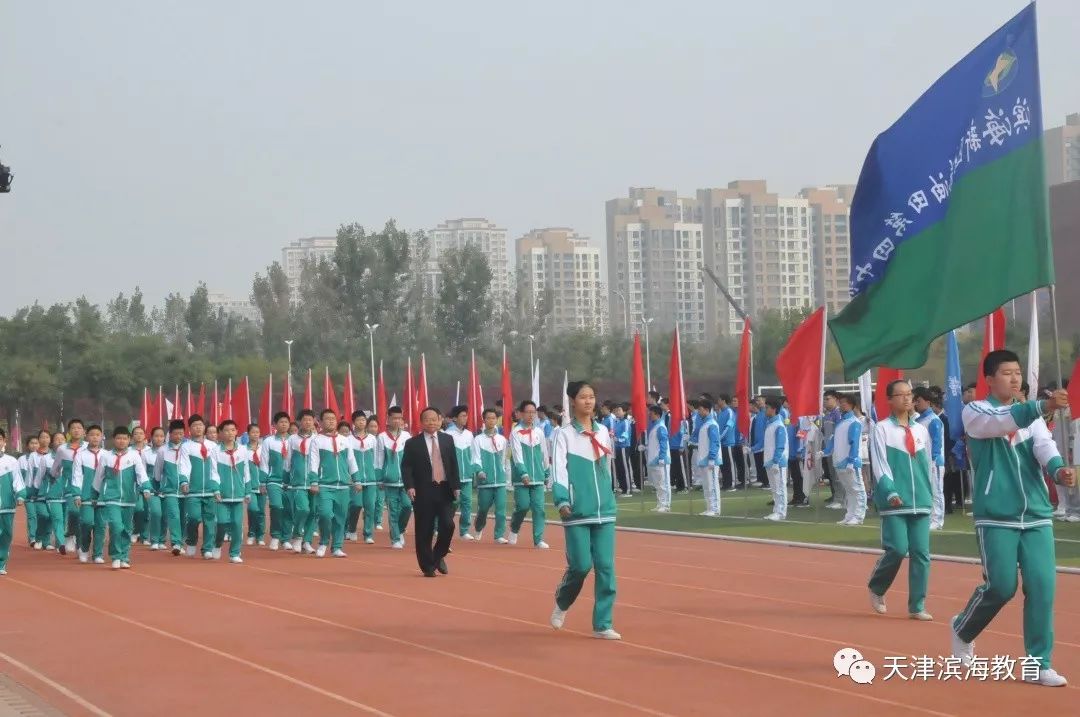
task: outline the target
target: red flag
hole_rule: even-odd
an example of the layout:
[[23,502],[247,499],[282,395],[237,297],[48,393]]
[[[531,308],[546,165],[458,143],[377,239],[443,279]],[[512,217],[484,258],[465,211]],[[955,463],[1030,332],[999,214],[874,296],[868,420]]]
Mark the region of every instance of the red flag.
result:
[[417,398],[416,402],[419,412],[429,406],[429,399],[427,383],[426,366],[426,361],[425,356],[422,352],[420,361],[419,376],[417,387]]
[[282,389],[281,410],[289,414],[290,418],[294,418],[294,397],[291,382],[291,375],[287,373],[285,382]]
[[792,421],[800,417],[820,415],[822,411],[826,333],[825,309],[821,306],[797,327],[776,359],[776,371],[790,404]]
[[473,350],[470,365],[466,400],[468,407],[468,414],[469,418],[468,425],[469,430],[475,434],[483,430],[482,412],[483,408],[479,388],[479,379],[475,356],[475,350]]
[[215,378],[213,395],[212,416],[212,424],[216,426],[222,421],[221,411],[221,406],[219,398],[219,392],[217,380]]
[[[668,392],[670,409],[670,431],[673,435],[679,431],[682,423],[687,417],[686,411],[687,403],[684,385],[680,335],[678,327],[676,324],[673,340],[669,365],[669,388]],[[564,405],[564,410],[570,412],[570,407]]]
[[328,367],[326,367],[324,379],[324,409],[328,409],[334,412],[335,416],[341,417],[341,414],[337,399],[335,390],[330,376]]
[[221,420],[231,419],[235,420],[233,414],[233,400],[232,381],[230,377],[228,381],[222,404],[221,413]]
[[312,370],[309,368],[306,379],[306,384],[304,397],[301,409],[312,410],[313,403],[312,380]]
[[635,424],[636,432],[640,435],[648,430],[648,415],[646,405],[646,389],[641,346],[641,338],[639,333],[635,331],[632,354],[631,377],[631,409]]
[[1071,375],[1068,386],[1068,391],[1070,402],[1070,407],[1075,417],[1080,413],[1080,408],[1074,408],[1080,405],[1080,358],[1078,358]]
[[344,420],[351,422],[353,412],[356,410],[355,404],[353,383],[351,371],[351,363],[347,365],[347,372],[343,389],[343,393],[341,409]]
[[380,429],[385,430],[386,428],[387,412],[388,408],[387,404],[385,383],[384,383],[382,362],[380,359],[379,370],[379,376],[378,380],[376,401],[377,405],[375,407]]
[[751,336],[752,332],[750,318],[745,318],[738,361],[738,374],[736,380],[735,396],[738,400],[737,419],[737,429],[742,436],[748,439],[750,435],[750,374],[752,349],[751,342]]
[[190,418],[191,415],[195,413],[194,398],[192,394],[191,384],[190,381],[187,385],[186,406],[186,417]]
[[985,317],[982,356],[977,370],[976,393],[976,399],[984,399],[990,394],[982,369],[982,361],[990,351],[1005,349],[1005,313],[1002,307]]
[[144,388],[144,392],[140,414],[140,425],[148,432],[151,428],[150,424],[151,418],[151,405],[148,388]]
[[205,383],[200,383],[198,398],[195,412],[197,413],[205,419],[206,414],[205,409],[205,401],[206,397],[205,390]]
[[230,417],[237,423],[239,432],[244,432],[251,423],[250,398],[249,381],[246,375],[241,381],[236,392],[232,395],[231,408],[232,413]]
[[172,419],[183,419],[180,402],[180,393],[178,385],[175,388]]
[[415,409],[416,394],[411,363],[411,357],[409,357],[407,363],[407,374],[405,380],[405,389],[403,405],[402,404],[404,422],[407,429],[410,433],[415,434],[419,432],[419,421]]
[[259,411],[259,423],[261,435],[268,436],[273,432],[272,385],[272,374],[270,374],[264,388]]
[[512,389],[510,369],[505,345],[504,343],[503,351],[501,387],[503,407],[503,435],[509,439],[513,426],[514,404],[512,394]]
[[878,367],[877,383],[875,389],[874,406],[877,416],[877,420],[885,420],[891,413],[889,405],[889,400],[886,393],[888,385],[893,381],[903,378],[903,370],[884,367]]

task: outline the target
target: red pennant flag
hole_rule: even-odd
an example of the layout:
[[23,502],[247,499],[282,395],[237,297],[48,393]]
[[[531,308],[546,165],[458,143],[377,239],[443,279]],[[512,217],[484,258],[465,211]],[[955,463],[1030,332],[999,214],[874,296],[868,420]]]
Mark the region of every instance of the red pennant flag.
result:
[[223,398],[221,410],[221,420],[231,419],[235,420],[233,417],[233,407],[232,398],[233,394],[231,377],[228,381],[225,393]]
[[282,391],[281,410],[285,412],[292,418],[294,417],[294,397],[291,382],[291,374],[287,373],[285,382]]
[[428,392],[425,355],[422,352],[420,361],[418,385],[417,386],[417,398],[416,403],[418,408],[418,412],[422,410],[430,405]]
[[347,372],[343,389],[342,405],[341,405],[343,420],[351,422],[353,413],[356,409],[355,403],[353,381],[351,371],[351,363],[347,365]]
[[157,401],[152,413],[157,416],[158,424],[164,426],[167,422],[167,418],[164,411],[165,407],[165,404],[163,396],[163,388],[159,385]]
[[191,384],[190,381],[187,385],[186,406],[186,417],[190,418],[195,412],[194,398],[192,394]]
[[635,331],[633,344],[631,374],[631,409],[635,424],[636,433],[640,435],[648,430],[648,415],[646,405],[646,389],[641,346],[641,338],[639,333]]
[[219,425],[222,419],[221,412],[221,406],[219,398],[219,392],[217,380],[215,378],[213,396],[212,415],[211,417],[213,426]]
[[514,404],[512,394],[512,388],[510,368],[505,345],[504,343],[503,351],[501,387],[503,407],[503,435],[509,439],[513,426]]
[[822,409],[826,336],[826,324],[825,309],[821,306],[797,327],[776,359],[776,371],[790,404],[792,421],[801,417],[821,415]]
[[893,381],[904,378],[904,374],[903,370],[884,367],[878,367],[877,382],[875,389],[874,404],[877,420],[884,420],[891,415],[887,393],[887,386]]
[[468,407],[468,413],[469,419],[468,428],[475,434],[483,430],[482,412],[483,410],[482,401],[479,388],[479,379],[475,356],[475,350],[473,350],[470,365],[466,400]]
[[272,383],[272,374],[270,374],[264,388],[259,411],[259,422],[261,435],[268,436],[273,432]]
[[180,401],[180,392],[178,384],[175,388],[173,407],[173,412],[172,419],[183,419]]
[[751,323],[748,317],[744,321],[738,364],[738,374],[736,380],[735,396],[738,400],[737,419],[737,429],[742,436],[748,439],[750,435],[750,376],[752,347],[751,342]]
[[305,392],[303,402],[301,409],[312,410],[313,402],[312,379],[312,371],[310,367],[307,374]]
[[388,409],[386,395],[386,390],[383,375],[383,366],[380,359],[376,403],[376,412],[379,422],[379,426],[381,430],[386,430],[387,411]]
[[[680,335],[677,325],[674,333],[669,366],[669,379],[670,431],[673,434],[679,431],[682,423],[687,417],[687,402],[684,385]],[[564,410],[569,411],[570,407],[565,405]]]
[[144,392],[140,415],[140,425],[148,432],[151,428],[150,424],[151,420],[151,403],[148,388],[144,388]]
[[985,399],[989,394],[989,389],[982,371],[982,362],[990,351],[1005,349],[1005,314],[1003,308],[999,308],[991,314],[986,316],[983,340],[982,355],[977,371],[976,392],[976,399]]
[[195,411],[198,415],[202,416],[205,420],[206,413],[205,402],[206,400],[205,383],[200,383],[198,398]]
[[245,432],[247,428],[251,423],[249,378],[245,376],[241,381],[231,400],[231,417],[237,424],[239,432]]
[[409,357],[407,363],[407,374],[405,380],[405,387],[404,400],[402,405],[404,422],[407,429],[410,433],[415,434],[419,432],[419,421],[414,408],[415,405],[416,395],[411,363],[411,357]]
[[340,417],[341,414],[332,380],[330,376],[328,367],[326,366],[324,378],[324,408],[333,411],[334,415]]
[[1073,416],[1080,414],[1080,404],[1080,358],[1078,358],[1074,366],[1067,389],[1070,401],[1070,408],[1073,412]]

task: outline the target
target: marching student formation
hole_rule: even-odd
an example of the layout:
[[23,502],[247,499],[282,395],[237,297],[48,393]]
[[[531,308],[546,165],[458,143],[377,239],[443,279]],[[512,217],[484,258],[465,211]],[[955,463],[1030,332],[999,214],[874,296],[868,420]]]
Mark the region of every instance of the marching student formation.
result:
[[[514,546],[528,517],[533,547],[545,550],[545,495],[549,490],[565,531],[567,569],[558,587],[550,624],[558,630],[591,571],[595,579],[594,635],[604,639],[620,639],[613,627],[616,496],[632,496],[647,481],[656,493],[656,513],[670,512],[673,491],[703,490],[706,517],[721,516],[721,493],[754,485],[771,490],[769,521],[786,521],[789,507],[807,507],[814,461],[832,492],[827,506],[845,511],[841,526],[862,525],[870,503],[881,520],[881,554],[868,579],[869,604],[875,613],[886,614],[886,595],[906,558],[909,562],[908,617],[927,623],[931,534],[964,496],[962,465],[971,478],[970,497],[985,581],[951,622],[953,656],[971,662],[975,640],[1016,592],[1018,565],[1024,584],[1024,644],[1039,670],[1028,680],[1052,687],[1067,683],[1052,667],[1055,568],[1051,485],[1059,486],[1062,506],[1079,506],[1074,470],[1062,459],[1048,425],[1069,406],[1066,390],[1046,390],[1039,400],[1027,400],[1019,359],[1010,351],[993,351],[982,362],[989,397],[964,401],[962,439],[953,442],[943,420],[940,391],[896,380],[886,386],[890,414],[870,422],[854,395],[826,392],[824,416],[793,418],[783,397],[755,397],[748,437],[736,430],[737,400],[704,394],[687,406],[688,418],[673,425],[667,400],[651,392],[647,427],[637,430],[626,404],[598,403],[590,384],[569,384],[567,415],[523,401],[506,436],[498,410],[484,409],[482,431],[471,433],[467,406],[455,406],[441,423],[451,438],[458,479],[459,538],[481,541],[494,511],[493,542]],[[416,495],[401,462],[409,436],[400,407],[391,407],[385,425],[359,410],[345,422],[331,410],[274,415],[274,434],[263,437],[255,424],[241,429],[231,419],[210,427],[198,414],[149,431],[116,427],[107,450],[102,429],[72,419],[64,433],[32,435],[18,460],[5,453],[6,437],[0,430],[0,575],[5,575],[16,507],[25,505],[29,543],[36,550],[75,553],[81,562],[105,563],[105,546],[113,569],[130,569],[132,544],[215,561],[229,543],[228,561],[241,564],[244,545],[345,559],[345,541],[373,544],[385,525],[391,549],[403,549]]]

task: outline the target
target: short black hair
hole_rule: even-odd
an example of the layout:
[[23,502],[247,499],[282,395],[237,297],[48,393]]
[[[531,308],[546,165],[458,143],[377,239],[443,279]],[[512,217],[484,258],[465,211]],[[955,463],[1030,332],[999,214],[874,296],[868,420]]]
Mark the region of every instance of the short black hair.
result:
[[152,437],[154,434],[155,436],[156,432],[160,431],[164,434],[165,433],[164,429],[160,426],[155,426],[151,429],[150,433]]
[[648,410],[651,415],[662,416],[663,414],[663,408],[657,404],[651,404],[648,409]]
[[32,434],[27,436],[24,440],[24,447],[29,449],[30,441],[39,441],[39,435],[36,434]]
[[1019,356],[1015,352],[1006,349],[992,351],[983,359],[982,368],[984,377],[989,377],[994,376],[1002,364],[1014,362],[1020,364]]
[[324,408],[320,414],[319,418],[322,419],[328,414],[332,415],[337,417],[337,412],[332,409],[328,408]]
[[894,391],[894,387],[899,384],[906,384],[910,385],[909,380],[902,378],[891,381],[888,385],[887,384],[886,393],[887,398],[892,398]]
[[467,413],[469,408],[465,405],[456,405],[450,409],[449,418],[456,418],[462,413]]
[[541,404],[537,406],[537,412],[540,413],[548,413],[548,408],[545,404]]
[[378,416],[373,413],[371,416],[369,416],[367,421],[368,425],[372,424],[381,425]]
[[920,386],[913,389],[913,398],[925,400],[929,403],[933,403],[934,396],[933,391],[928,387]]
[[190,416],[188,420],[188,427],[191,427],[196,422],[205,424],[206,426],[206,422],[200,414],[195,413]]
[[695,404],[696,409],[704,408],[711,411],[713,408],[713,404],[711,400],[707,399],[699,399]]
[[291,422],[291,417],[287,412],[283,411],[278,411],[280,412],[275,413],[273,417],[273,423],[275,424],[283,418]]
[[218,426],[218,431],[223,431],[226,427],[231,425],[235,427],[237,425],[233,419],[224,419]]
[[2,438],[6,440],[7,436],[7,435],[6,431],[2,428],[0,428],[0,438]]
[[973,390],[977,389],[977,384],[975,381],[964,386],[964,391]]
[[839,391],[833,389],[829,389],[824,392],[824,397],[831,397],[838,400],[842,397]]
[[717,402],[730,403],[731,401],[731,396],[728,394],[720,394],[717,398]]
[[81,426],[85,425],[81,419],[77,418],[73,418],[68,421],[67,425],[67,429],[69,432],[73,425],[77,424]]
[[494,410],[496,409],[488,407],[484,409],[482,413],[482,417],[485,418],[489,413],[497,416],[499,414]]
[[114,427],[113,438],[123,435],[124,436],[130,436],[130,433],[127,427],[122,425]]
[[96,424],[91,424],[86,430],[87,434],[88,432],[96,430],[103,433],[103,431],[102,427]]
[[314,418],[315,416],[314,412],[310,409],[305,408],[300,411],[297,415],[297,424],[303,417],[310,417]]
[[647,395],[653,398],[655,404],[660,401],[661,396],[659,392],[654,390],[650,390]]
[[399,406],[392,406],[387,410],[387,415],[403,415],[403,409]]
[[429,412],[434,412],[437,416],[442,417],[442,413],[437,407],[429,405],[422,409],[419,413],[421,420],[425,414]]
[[765,397],[765,403],[767,407],[771,407],[778,414],[783,408],[784,401],[783,401],[782,397],[774,396]]
[[858,407],[859,403],[858,395],[850,393],[843,393],[839,395],[838,401],[845,402],[854,408],[854,407]]
[[520,402],[517,411],[523,411],[529,406],[536,408],[536,403],[529,399],[525,399]]
[[259,424],[255,423],[250,423],[247,425],[246,432],[249,433],[254,428],[260,428]]
[[592,388],[591,384],[588,381],[581,380],[567,383],[567,396],[572,399],[576,398],[582,389],[587,387]]
[[[182,419],[172,419],[168,425],[168,429],[170,433],[175,430],[185,430],[187,427]],[[193,416],[194,419],[197,416]]]
[[366,413],[362,410],[357,409],[353,412],[350,418],[350,421],[354,421],[358,418],[367,418]]

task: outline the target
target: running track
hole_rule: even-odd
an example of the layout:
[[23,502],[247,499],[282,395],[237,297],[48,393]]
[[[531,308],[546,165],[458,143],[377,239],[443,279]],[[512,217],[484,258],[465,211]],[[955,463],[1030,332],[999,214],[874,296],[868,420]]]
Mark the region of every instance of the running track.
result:
[[[979,577],[978,566],[933,563],[928,608],[937,621],[919,624],[905,619],[906,570],[889,595],[890,616],[876,616],[868,608],[865,584],[874,556],[622,532],[618,539],[616,627],[625,639],[618,644],[590,639],[591,580],[558,634],[547,623],[563,563],[561,529],[548,527],[551,551],[456,541],[448,577],[420,578],[411,548],[392,552],[379,532],[380,546],[348,544],[349,559],[318,559],[245,546],[245,564],[211,563],[133,548],[133,570],[115,571],[14,545],[7,578],[0,578],[0,669],[65,714],[123,715],[204,713],[239,714],[506,715],[865,715],[1067,714],[1077,703],[1077,687],[1050,689],[1009,682],[883,682],[885,656],[945,655],[949,648],[947,619],[960,610]],[[1056,667],[1080,686],[1080,576],[1058,575]],[[1022,655],[1020,601],[1014,600],[978,642],[978,655]],[[832,656],[839,648],[853,646],[878,667],[875,684],[858,686],[832,670]]]

